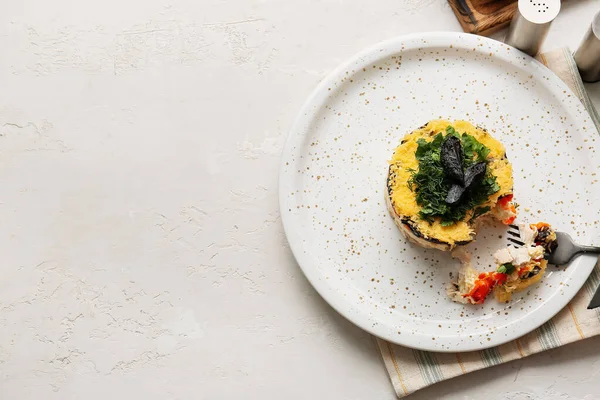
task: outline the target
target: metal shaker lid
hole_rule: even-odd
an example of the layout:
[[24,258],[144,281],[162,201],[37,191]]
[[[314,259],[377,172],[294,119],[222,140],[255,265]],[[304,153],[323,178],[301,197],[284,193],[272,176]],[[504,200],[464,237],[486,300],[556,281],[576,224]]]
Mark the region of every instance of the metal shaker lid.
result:
[[561,8],[561,0],[518,0],[518,9],[522,16],[533,24],[545,24],[554,20],[559,13]]

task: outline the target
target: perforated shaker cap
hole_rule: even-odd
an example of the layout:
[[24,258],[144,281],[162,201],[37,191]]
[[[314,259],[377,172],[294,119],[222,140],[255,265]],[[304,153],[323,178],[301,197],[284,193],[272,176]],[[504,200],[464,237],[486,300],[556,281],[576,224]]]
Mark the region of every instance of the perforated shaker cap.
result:
[[553,21],[560,11],[561,5],[561,0],[519,0],[518,5],[519,11],[524,18],[533,23],[538,24],[544,24]]

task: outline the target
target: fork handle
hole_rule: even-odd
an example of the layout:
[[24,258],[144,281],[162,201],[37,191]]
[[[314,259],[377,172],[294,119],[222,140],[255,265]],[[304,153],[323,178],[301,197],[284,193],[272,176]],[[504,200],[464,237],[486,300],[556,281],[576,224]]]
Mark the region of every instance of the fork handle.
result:
[[578,253],[585,253],[600,254],[600,247],[596,246],[579,246]]

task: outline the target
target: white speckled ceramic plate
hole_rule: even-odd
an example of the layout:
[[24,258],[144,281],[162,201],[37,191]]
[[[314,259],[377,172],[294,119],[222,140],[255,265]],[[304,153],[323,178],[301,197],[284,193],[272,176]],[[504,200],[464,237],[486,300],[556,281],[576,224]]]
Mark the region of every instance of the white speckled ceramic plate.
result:
[[[600,238],[598,207],[600,200],[598,177],[600,165],[596,150],[599,141],[594,126],[580,102],[558,78],[535,60],[501,43],[481,37],[454,33],[430,33],[399,38],[376,45],[340,66],[321,83],[304,106],[286,144],[280,178],[280,202],[286,234],[297,261],[314,287],[336,310],[367,331],[395,343],[419,349],[437,351],[468,351],[491,347],[519,337],[535,329],[560,311],[583,285],[595,263],[595,257],[581,256],[565,268],[551,267],[541,284],[515,296],[510,304],[498,304],[491,295],[483,306],[458,305],[445,298],[445,284],[460,265],[446,253],[421,248],[405,241],[388,214],[384,200],[387,163],[402,136],[434,118],[465,119],[486,128],[505,144],[515,174],[515,199],[521,205],[519,221],[547,221],[586,244]],[[475,264],[481,270],[491,270],[491,253],[505,244],[502,227],[484,227],[473,246]]]

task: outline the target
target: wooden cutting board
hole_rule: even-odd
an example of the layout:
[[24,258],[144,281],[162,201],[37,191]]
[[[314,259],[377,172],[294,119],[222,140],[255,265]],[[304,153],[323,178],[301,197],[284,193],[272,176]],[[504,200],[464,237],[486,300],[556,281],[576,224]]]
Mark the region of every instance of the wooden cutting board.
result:
[[517,0],[447,0],[457,17],[464,31],[470,33],[481,35],[488,35],[509,24],[517,7]]

